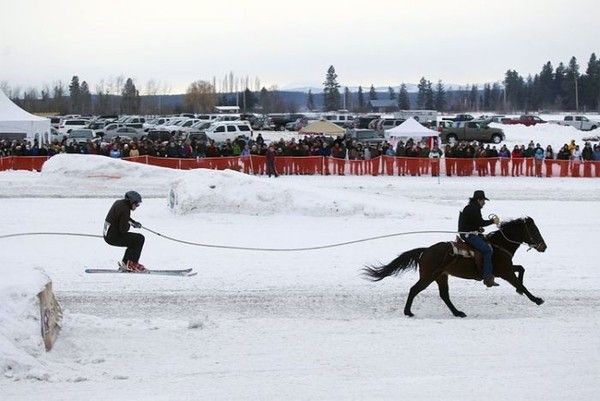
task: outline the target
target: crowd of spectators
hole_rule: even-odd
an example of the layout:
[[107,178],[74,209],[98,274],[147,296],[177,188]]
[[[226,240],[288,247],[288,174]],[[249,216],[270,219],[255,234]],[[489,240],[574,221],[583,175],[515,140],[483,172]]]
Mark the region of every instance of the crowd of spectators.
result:
[[[341,136],[334,139],[326,136],[307,136],[298,140],[294,139],[274,141],[267,145],[259,133],[256,138],[240,138],[219,144],[209,141],[182,139],[172,139],[168,141],[153,141],[146,137],[139,140],[122,139],[117,137],[110,142],[94,141],[89,140],[85,143],[79,143],[65,139],[61,142],[55,142],[49,145],[40,145],[36,142],[15,140],[11,141],[5,140],[0,141],[0,156],[50,156],[61,153],[106,155],[115,158],[132,157],[148,155],[157,157],[178,158],[207,158],[256,155],[263,156],[267,154],[271,145],[275,156],[298,157],[319,156],[350,160],[353,174],[370,173],[362,170],[365,163],[353,165],[351,161],[367,161],[375,159],[379,156],[392,156],[398,158],[445,158],[446,175],[471,175],[473,167],[479,175],[495,175],[496,163],[500,165],[500,175],[514,175],[541,176],[542,172],[541,166],[554,161],[569,161],[576,163],[587,161],[600,161],[600,145],[591,146],[590,142],[585,142],[583,149],[573,140],[556,151],[549,145],[544,147],[531,141],[528,145],[515,145],[511,150],[505,145],[500,146],[464,141],[452,144],[447,144],[441,149],[434,144],[432,149],[427,142],[418,142],[411,139],[393,144],[386,141],[362,142],[347,136]],[[419,168],[410,171],[399,165],[399,174],[419,175],[423,173],[429,173],[430,162],[425,170]],[[476,159],[474,163],[459,163],[459,159]],[[434,176],[439,172],[434,170]],[[464,171],[465,167],[471,171]]]

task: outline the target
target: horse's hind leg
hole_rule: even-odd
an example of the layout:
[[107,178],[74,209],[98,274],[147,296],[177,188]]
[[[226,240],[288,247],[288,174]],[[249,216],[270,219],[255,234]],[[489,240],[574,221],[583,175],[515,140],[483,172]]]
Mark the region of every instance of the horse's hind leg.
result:
[[439,289],[439,294],[442,299],[451,311],[455,317],[466,317],[465,313],[456,309],[456,308],[451,301],[449,296],[448,275],[446,274],[442,274],[436,279]]
[[[524,272],[525,270],[523,266],[521,265],[513,265],[513,268],[514,272],[518,274],[518,280],[519,284],[523,285]],[[523,291],[520,288],[516,288],[518,289],[516,290],[518,294],[523,295]]]
[[515,275],[513,271],[504,271],[498,276],[500,277],[508,282],[516,288],[517,292],[521,291],[521,293],[527,296],[530,300],[538,305],[544,304],[544,299],[536,297],[530,293],[527,289],[523,284],[519,282],[519,279]]
[[411,317],[415,315],[411,311],[412,303],[415,296],[430,285],[434,281],[433,278],[428,277],[426,278],[421,277],[417,283],[411,287],[408,296],[405,306],[404,311],[404,315]]

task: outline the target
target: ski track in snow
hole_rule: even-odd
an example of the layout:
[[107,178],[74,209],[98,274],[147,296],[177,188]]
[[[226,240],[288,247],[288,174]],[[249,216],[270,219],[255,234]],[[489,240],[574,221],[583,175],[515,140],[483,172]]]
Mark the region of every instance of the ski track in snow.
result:
[[[398,399],[491,400],[595,400],[600,386],[600,294],[600,274],[595,253],[600,232],[597,216],[600,180],[454,178],[449,179],[382,177],[283,177],[265,182],[322,190],[341,203],[347,198],[358,204],[376,201],[389,215],[316,216],[275,211],[268,215],[228,214],[204,209],[188,215],[171,214],[167,206],[168,179],[85,183],[78,178],[30,176],[29,184],[19,184],[19,174],[0,174],[0,182],[9,183],[0,193],[3,217],[0,234],[34,231],[71,231],[98,234],[112,200],[137,184],[151,193],[133,217],[154,230],[186,240],[229,245],[281,247],[319,245],[408,230],[455,230],[457,214],[474,189],[483,188],[490,199],[483,212],[513,218],[528,215],[534,217],[549,247],[545,254],[519,249],[515,260],[526,268],[525,283],[533,294],[547,301],[538,307],[501,280],[499,288],[487,289],[479,282],[450,278],[450,294],[455,305],[468,315],[464,320],[453,317],[438,295],[434,284],[417,296],[413,305],[414,318],[406,318],[402,313],[408,290],[419,277],[414,271],[373,284],[360,278],[362,266],[388,261],[405,250],[453,238],[448,234],[409,235],[314,252],[279,253],[227,251],[179,245],[147,233],[142,260],[150,268],[194,267],[199,274],[192,278],[125,275],[86,275],[84,267],[113,267],[123,251],[104,244],[101,239],[52,237],[15,238],[2,240],[2,265],[17,269],[43,268],[50,277],[65,312],[64,327],[52,352],[33,351],[39,343],[38,332],[17,336],[16,342],[40,365],[24,371],[5,371],[0,378],[0,400],[256,400],[394,400]],[[54,189],[44,195],[38,182]]]

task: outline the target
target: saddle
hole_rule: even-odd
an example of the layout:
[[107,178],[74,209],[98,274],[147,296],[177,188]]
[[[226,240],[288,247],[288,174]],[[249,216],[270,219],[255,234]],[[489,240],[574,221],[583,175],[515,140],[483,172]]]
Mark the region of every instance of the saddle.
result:
[[472,247],[467,243],[459,236],[457,234],[455,241],[451,241],[450,243],[452,247],[452,255],[455,256],[465,258],[473,258],[478,272],[483,273],[483,255],[477,250]]

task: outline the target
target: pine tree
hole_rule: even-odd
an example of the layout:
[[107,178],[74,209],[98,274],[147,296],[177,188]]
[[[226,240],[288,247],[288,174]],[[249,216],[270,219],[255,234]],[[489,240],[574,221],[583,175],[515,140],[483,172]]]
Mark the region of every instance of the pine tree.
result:
[[478,86],[474,84],[471,87],[469,95],[469,100],[470,108],[474,110],[479,110],[479,104],[478,99],[479,101],[478,90]]
[[121,95],[122,96],[121,103],[121,112],[125,114],[135,114],[139,113],[140,101],[139,91],[136,88],[133,82],[132,78],[127,78],[122,90]]
[[362,86],[359,86],[358,89],[357,99],[358,101],[358,107],[359,111],[364,111],[365,107],[364,95],[363,91]]
[[92,97],[90,92],[89,87],[86,81],[83,81],[80,88],[80,98],[81,114],[88,115],[92,114]]
[[417,101],[417,108],[422,110],[425,106],[427,93],[427,80],[423,77],[422,77],[419,82],[418,86]]
[[593,110],[597,110],[599,105],[600,91],[600,60],[598,60],[594,52],[592,53],[590,57],[584,77],[582,77],[582,102],[586,107],[588,109]]
[[315,107],[314,96],[311,89],[309,89],[307,97],[307,105],[306,105],[308,110],[311,111],[315,110]]
[[403,82],[400,87],[398,98],[398,105],[400,110],[410,110],[410,101],[407,89],[405,84]]
[[436,110],[439,111],[445,111],[446,105],[446,92],[444,88],[444,86],[441,80],[438,80],[434,97],[434,105]]
[[344,107],[342,107],[346,110],[348,110],[352,109],[352,96],[350,91],[348,87],[345,87],[344,92]]
[[579,78],[580,80],[579,66],[575,57],[572,57],[566,70],[564,85],[563,85],[565,96],[565,105],[568,110],[579,110]]
[[396,95],[395,91],[393,87],[389,86],[388,88],[388,92],[389,98],[390,100],[394,100],[396,99]]
[[489,83],[485,83],[483,89],[483,93],[482,106],[484,110],[488,111],[492,110],[491,101],[491,86]]
[[258,101],[254,93],[248,88],[246,88],[243,96],[245,104],[245,111],[248,112],[253,112],[258,102]]
[[554,94],[553,96],[554,100],[554,107],[558,109],[563,109],[566,97],[565,88],[566,72],[566,68],[562,62],[560,62],[555,71],[554,78],[553,86]]
[[340,103],[340,94],[339,89],[340,85],[337,81],[337,75],[334,68],[332,64],[327,70],[326,79],[324,83],[324,107],[326,111],[334,111],[339,109]]
[[434,109],[435,105],[434,104],[434,94],[431,81],[428,80],[426,84],[425,100],[425,104],[424,105],[425,109],[430,110]]
[[78,76],[73,76],[69,87],[70,105],[70,109],[72,113],[81,113],[80,94],[81,91]]
[[69,110],[69,105],[67,100],[65,97],[65,90],[63,85],[60,81],[55,84],[53,88],[52,111],[61,114],[68,114]]
[[377,100],[377,93],[375,89],[373,84],[372,84],[369,91],[369,100]]
[[503,90],[497,82],[494,82],[490,90],[490,100],[489,102],[490,106],[490,110],[495,110],[497,111],[504,110],[504,106],[501,98],[503,93]]

